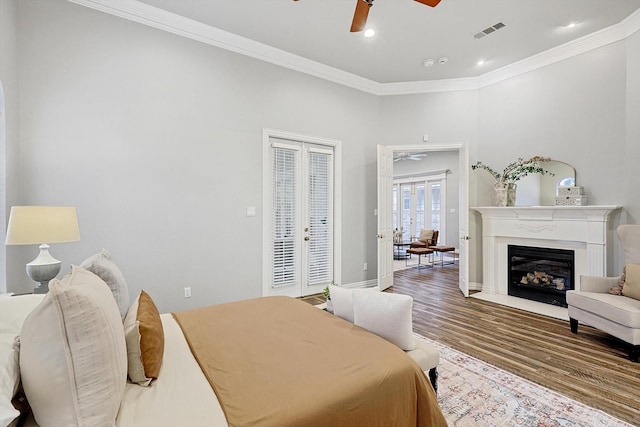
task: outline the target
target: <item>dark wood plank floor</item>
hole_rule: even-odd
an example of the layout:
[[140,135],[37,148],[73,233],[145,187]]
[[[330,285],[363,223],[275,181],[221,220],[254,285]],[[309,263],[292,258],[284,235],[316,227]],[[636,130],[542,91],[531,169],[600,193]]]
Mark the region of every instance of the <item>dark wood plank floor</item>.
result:
[[472,298],[464,298],[458,287],[458,269],[452,266],[418,270],[413,268],[396,272],[394,285],[388,292],[407,294],[414,298],[414,331],[420,334],[534,382],[635,425],[640,425],[640,363],[629,362],[627,345],[619,340],[593,328],[580,325],[577,335],[571,333],[568,322]]

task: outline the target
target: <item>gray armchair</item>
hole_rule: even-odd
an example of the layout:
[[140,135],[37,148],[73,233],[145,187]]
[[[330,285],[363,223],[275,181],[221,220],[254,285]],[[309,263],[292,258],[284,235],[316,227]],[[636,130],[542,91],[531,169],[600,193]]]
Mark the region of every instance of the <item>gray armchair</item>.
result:
[[[581,276],[580,291],[567,291],[567,300],[571,331],[577,333],[579,323],[587,324],[610,334],[630,344],[629,357],[633,362],[638,362],[640,357],[640,300],[620,295],[609,294],[609,290],[619,282],[620,277],[603,277]],[[624,249],[626,264],[640,264],[640,225],[620,225],[616,231]]]

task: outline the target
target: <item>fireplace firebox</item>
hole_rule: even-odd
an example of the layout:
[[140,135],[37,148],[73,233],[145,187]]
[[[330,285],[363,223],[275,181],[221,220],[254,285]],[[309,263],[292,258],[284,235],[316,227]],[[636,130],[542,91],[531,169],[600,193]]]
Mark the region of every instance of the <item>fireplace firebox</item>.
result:
[[563,307],[567,307],[566,298],[566,291],[574,289],[575,278],[574,261],[574,251],[562,249],[533,247],[513,245],[508,245],[508,295],[514,296]]

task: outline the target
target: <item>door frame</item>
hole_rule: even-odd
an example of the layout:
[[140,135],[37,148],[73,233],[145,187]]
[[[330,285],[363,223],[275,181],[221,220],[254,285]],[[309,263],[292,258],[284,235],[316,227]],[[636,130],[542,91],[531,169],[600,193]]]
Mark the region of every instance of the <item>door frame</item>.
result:
[[[465,297],[469,297],[469,256],[468,252],[469,228],[469,175],[468,171],[469,167],[469,154],[468,145],[464,143],[450,143],[446,144],[420,144],[398,145],[387,145],[386,147],[390,149],[394,152],[409,152],[413,151],[428,152],[457,151],[459,157],[460,175],[458,193],[459,191],[459,224],[462,225],[466,223],[466,232],[465,236],[459,235],[459,261],[460,271],[459,284],[461,291]],[[464,209],[460,208],[461,205]]]
[[272,252],[270,237],[271,233],[271,217],[270,212],[266,212],[266,208],[271,206],[272,181],[266,177],[270,176],[271,165],[270,142],[270,137],[299,142],[329,146],[333,148],[334,164],[334,221],[333,240],[334,244],[333,251],[334,281],[341,284],[341,243],[342,229],[341,203],[342,197],[341,191],[342,159],[342,142],[338,140],[286,131],[268,128],[262,128],[262,135],[262,296],[272,295],[269,291],[271,287],[271,277],[270,260]]

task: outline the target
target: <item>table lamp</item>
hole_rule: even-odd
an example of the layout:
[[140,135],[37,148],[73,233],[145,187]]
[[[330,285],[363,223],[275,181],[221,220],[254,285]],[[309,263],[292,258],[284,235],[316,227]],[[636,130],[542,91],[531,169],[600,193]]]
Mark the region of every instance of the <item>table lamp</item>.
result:
[[30,278],[40,284],[34,288],[34,293],[48,293],[48,282],[59,273],[61,266],[61,261],[53,258],[49,252],[49,243],[57,243],[79,241],[80,237],[76,209],[75,207],[42,206],[13,206],[11,210],[7,230],[5,245],[20,245],[39,244],[40,253],[35,259],[26,265],[26,271]]

